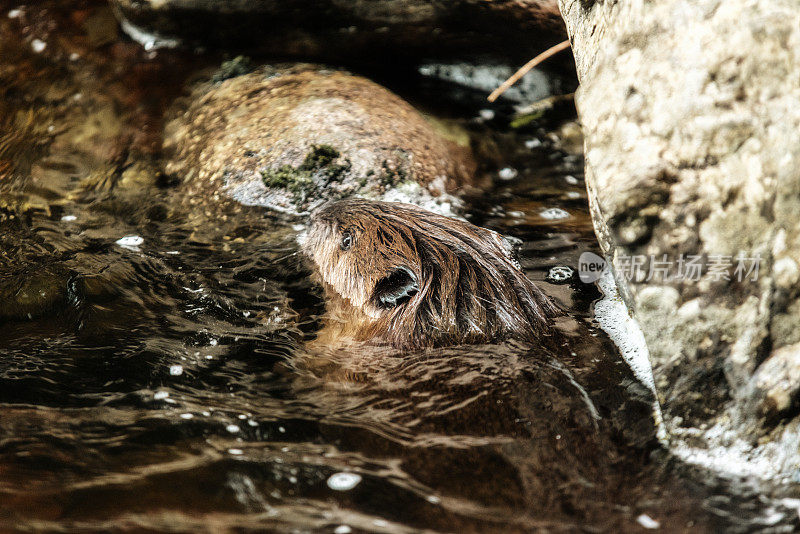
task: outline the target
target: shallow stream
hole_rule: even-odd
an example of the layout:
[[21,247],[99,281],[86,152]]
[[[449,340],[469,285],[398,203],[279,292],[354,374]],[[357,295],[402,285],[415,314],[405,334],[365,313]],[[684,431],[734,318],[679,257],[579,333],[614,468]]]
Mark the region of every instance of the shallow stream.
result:
[[467,198],[469,220],[521,239],[522,267],[569,315],[558,324],[569,340],[558,352],[511,343],[410,353],[374,349],[309,355],[303,344],[314,337],[325,303],[295,245],[303,220],[283,221],[255,208],[215,215],[183,211],[173,200],[172,180],[158,173],[160,115],[193,71],[219,63],[220,57],[165,51],[146,51],[120,34],[102,2],[42,3],[35,6],[0,5],[0,408],[0,531],[228,531],[355,532],[708,531],[793,527],[792,519],[765,520],[759,495],[672,459],[655,437],[651,391],[639,383],[592,317],[592,304],[601,296],[595,285],[547,279],[552,267],[575,266],[582,251],[598,251],[587,209],[581,157],[562,120],[542,120],[521,131],[512,130],[503,104],[486,113],[481,96],[430,81],[387,74],[382,81],[406,98],[468,131],[480,146],[482,172],[496,184],[488,193]]

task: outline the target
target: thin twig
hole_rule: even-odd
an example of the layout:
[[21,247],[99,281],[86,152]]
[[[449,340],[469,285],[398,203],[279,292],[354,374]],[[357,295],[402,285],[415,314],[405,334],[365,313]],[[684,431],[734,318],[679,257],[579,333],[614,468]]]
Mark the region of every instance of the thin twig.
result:
[[533,68],[545,60],[570,46],[569,39],[555,45],[538,55],[527,63],[511,76],[489,95],[488,101],[493,102],[509,88],[526,74]]

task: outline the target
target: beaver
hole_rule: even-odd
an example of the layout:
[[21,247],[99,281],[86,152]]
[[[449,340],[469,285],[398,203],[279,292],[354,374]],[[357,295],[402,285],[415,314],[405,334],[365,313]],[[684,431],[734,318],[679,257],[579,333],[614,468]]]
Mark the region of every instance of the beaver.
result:
[[499,234],[458,219],[442,216],[414,205],[353,198],[327,203],[312,212],[309,229],[300,247],[311,260],[326,292],[328,309],[325,325],[316,342],[329,345],[345,340],[370,341],[403,349],[419,349],[452,345],[488,343],[510,338],[533,342],[550,333],[549,319],[559,314],[557,309],[537,286],[527,278],[513,258],[511,245]]

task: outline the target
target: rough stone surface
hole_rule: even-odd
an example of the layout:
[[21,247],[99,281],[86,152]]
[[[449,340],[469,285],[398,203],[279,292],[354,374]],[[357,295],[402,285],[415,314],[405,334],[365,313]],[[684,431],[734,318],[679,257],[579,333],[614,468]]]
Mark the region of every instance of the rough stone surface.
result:
[[[798,388],[777,388],[773,385],[796,382],[796,368],[787,364],[783,347],[800,341],[800,94],[800,7],[796,2],[765,0],[674,0],[610,2],[559,1],[572,39],[581,84],[577,104],[585,135],[587,185],[597,234],[625,297],[643,328],[651,355],[657,388],[669,428],[676,436],[689,427],[713,428],[730,438],[764,438],[787,447],[772,447],[772,467],[784,473],[797,468],[797,450],[790,447],[798,428],[790,408]],[[767,398],[772,398],[781,417],[765,418],[765,411],[749,411],[754,384],[766,384]],[[740,258],[760,258],[758,274],[736,271]],[[677,263],[695,256],[702,269],[699,279]],[[671,261],[669,272],[659,271],[654,259]],[[639,269],[631,268],[630,256],[646,256]],[[717,445],[709,431],[704,437],[709,445]],[[748,271],[754,263],[744,259],[742,266]]]
[[404,190],[408,198],[422,204],[438,204],[443,212],[456,199],[449,194],[471,181],[474,165],[469,148],[448,140],[412,106],[382,87],[361,77],[306,65],[278,68],[266,67],[251,73],[222,81],[201,83],[187,100],[176,106],[173,119],[166,125],[164,147],[167,157],[166,172],[181,181],[180,192],[193,203],[205,204],[214,199],[232,199],[244,205],[267,207],[280,212],[295,214],[306,212],[323,201],[356,195],[372,198],[395,199]]
[[772,355],[759,366],[751,381],[752,395],[756,408],[760,414],[770,418],[778,417],[790,410],[796,408],[800,398],[800,343],[782,347],[774,351]]

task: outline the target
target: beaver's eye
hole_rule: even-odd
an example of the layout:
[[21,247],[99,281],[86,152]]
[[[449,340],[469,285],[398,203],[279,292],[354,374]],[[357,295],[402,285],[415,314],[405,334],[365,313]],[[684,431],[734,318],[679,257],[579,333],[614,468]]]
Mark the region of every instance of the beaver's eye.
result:
[[340,246],[341,250],[346,251],[352,247],[354,242],[354,238],[351,232],[345,231],[342,236]]

